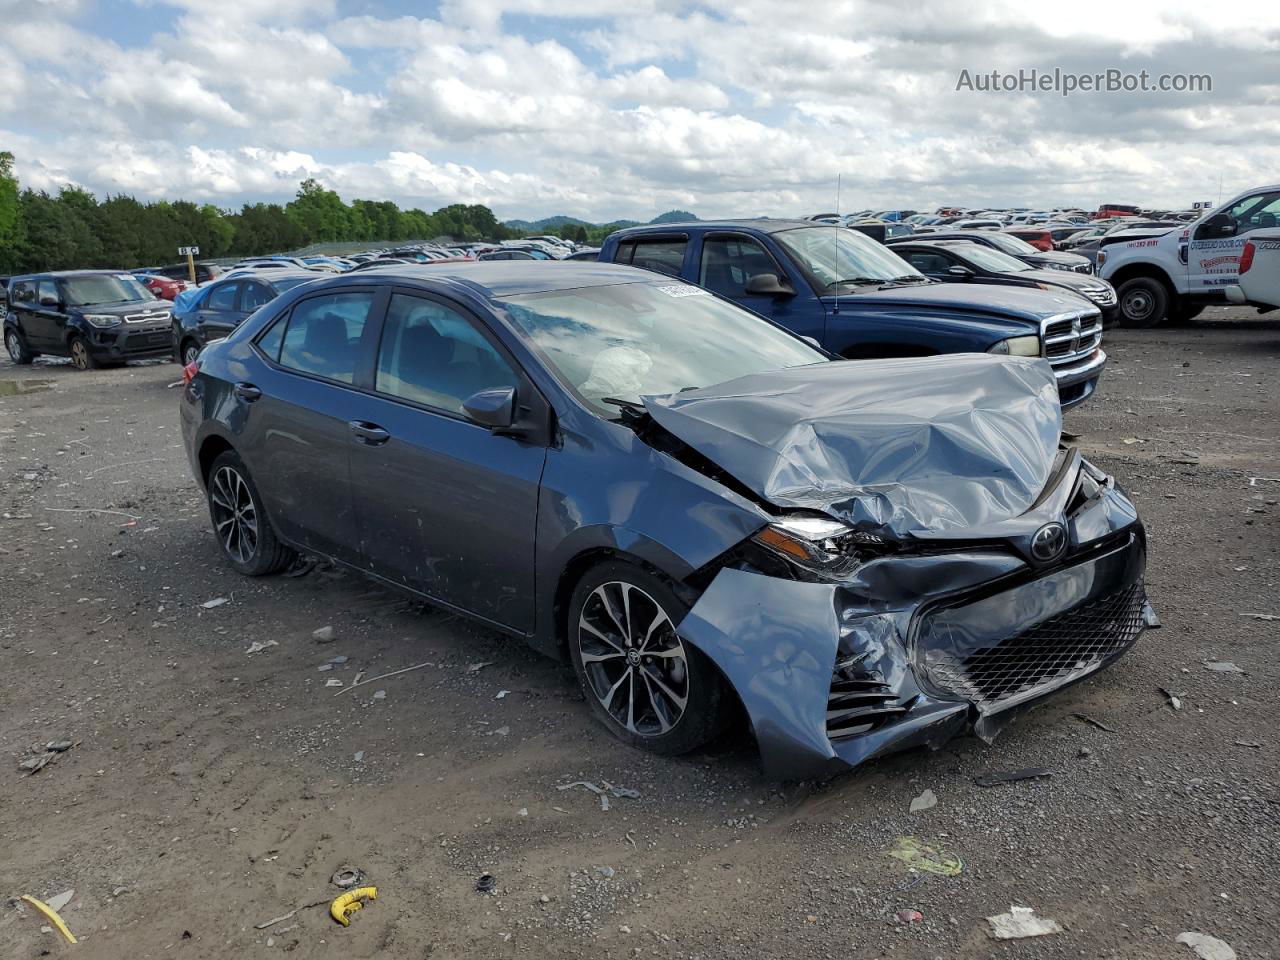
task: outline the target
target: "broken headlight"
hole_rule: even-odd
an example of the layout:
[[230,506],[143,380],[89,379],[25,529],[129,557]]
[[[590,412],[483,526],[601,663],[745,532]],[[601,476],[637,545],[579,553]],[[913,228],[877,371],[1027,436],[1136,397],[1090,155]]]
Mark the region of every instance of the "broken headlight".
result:
[[752,541],[803,571],[826,580],[840,580],[851,576],[865,560],[867,547],[883,541],[873,535],[859,533],[843,523],[823,517],[795,516],[778,518],[755,535]]

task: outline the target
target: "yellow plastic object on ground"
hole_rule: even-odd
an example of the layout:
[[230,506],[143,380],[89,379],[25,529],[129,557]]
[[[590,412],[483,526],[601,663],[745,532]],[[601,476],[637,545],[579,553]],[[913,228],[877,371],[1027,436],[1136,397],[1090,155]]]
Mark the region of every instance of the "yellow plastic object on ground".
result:
[[22,895],[20,899],[31,904],[45,916],[72,945],[78,942],[58,913],[43,902],[28,895]]
[[330,906],[331,917],[344,926],[350,926],[350,915],[361,908],[364,900],[375,900],[377,896],[377,888],[372,886],[356,888],[335,898]]
[[901,861],[913,869],[942,876],[955,876],[961,873],[963,864],[959,857],[922,842],[915,837],[904,836],[897,839],[888,856]]

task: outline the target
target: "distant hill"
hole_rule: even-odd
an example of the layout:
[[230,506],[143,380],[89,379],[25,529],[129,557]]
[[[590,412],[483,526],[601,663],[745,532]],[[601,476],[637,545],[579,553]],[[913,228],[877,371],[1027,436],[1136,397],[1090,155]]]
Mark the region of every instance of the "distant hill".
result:
[[[615,220],[602,225],[566,215],[556,215],[534,221],[520,220],[509,220],[504,222],[505,226],[514,230],[529,233],[543,233],[560,229],[564,226],[580,226],[588,227],[607,226],[619,229],[641,225],[641,221],[631,220]],[[699,219],[696,215],[686,211],[671,210],[656,217],[648,223],[658,224]]]

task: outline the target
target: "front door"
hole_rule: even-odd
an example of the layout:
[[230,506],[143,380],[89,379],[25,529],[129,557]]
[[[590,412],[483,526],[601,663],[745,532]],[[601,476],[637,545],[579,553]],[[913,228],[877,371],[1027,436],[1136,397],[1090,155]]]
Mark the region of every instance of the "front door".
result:
[[522,633],[533,630],[534,544],[539,486],[546,453],[544,445],[494,433],[466,418],[462,402],[483,389],[513,387],[521,404],[540,404],[541,398],[483,324],[459,305],[409,292],[391,294],[374,373],[374,394],[360,394],[350,408],[354,431],[349,440],[353,495],[360,526],[362,563],[369,572]]
[[1207,293],[1238,282],[1239,258],[1249,234],[1257,230],[1277,227],[1280,216],[1280,191],[1268,191],[1251,195],[1235,203],[1197,225],[1193,230],[1187,250],[1187,265],[1190,294]]
[[[782,325],[798,335],[810,337],[820,343],[824,341],[826,316],[822,303],[810,293],[808,285],[801,276],[790,274],[782,265],[757,239],[741,234],[717,233],[705,235],[702,239],[698,259],[697,283],[704,287]],[[789,283],[796,294],[791,296],[773,296],[748,293],[746,287],[751,278],[762,274],[774,274],[782,283]]]

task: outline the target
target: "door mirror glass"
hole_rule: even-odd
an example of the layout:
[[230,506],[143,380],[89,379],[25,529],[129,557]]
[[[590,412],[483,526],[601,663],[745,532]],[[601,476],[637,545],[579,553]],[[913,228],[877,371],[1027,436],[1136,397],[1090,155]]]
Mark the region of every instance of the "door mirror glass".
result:
[[751,276],[748,280],[744,291],[749,295],[782,297],[795,295],[795,291],[789,284],[781,281],[775,273],[762,273]]
[[493,430],[510,428],[515,421],[516,391],[513,387],[506,386],[482,390],[468,397],[462,404],[463,413],[472,421]]
[[951,276],[961,279],[967,279],[973,275],[973,271],[962,265],[957,264],[951,266],[947,269],[947,273]]

